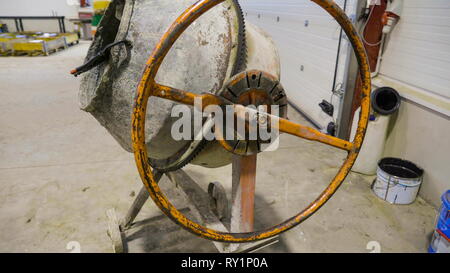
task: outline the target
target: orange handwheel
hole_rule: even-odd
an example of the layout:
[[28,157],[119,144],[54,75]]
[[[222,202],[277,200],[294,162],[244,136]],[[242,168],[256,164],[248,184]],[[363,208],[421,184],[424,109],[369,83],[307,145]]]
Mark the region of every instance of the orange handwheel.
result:
[[[154,202],[173,221],[194,234],[211,240],[224,242],[241,243],[265,239],[275,236],[296,226],[313,214],[330,199],[342,183],[350,171],[357,157],[364,139],[370,110],[370,98],[371,82],[369,66],[367,56],[361,40],[350,20],[339,6],[331,0],[312,0],[328,12],[340,25],[347,35],[356,55],[359,65],[359,70],[363,84],[360,115],[357,132],[353,142],[343,140],[322,133],[316,130],[287,120],[282,117],[278,118],[278,128],[282,132],[306,139],[320,142],[347,151],[348,155],[345,161],[336,175],[325,190],[319,195],[317,199],[293,217],[277,225],[261,231],[241,233],[230,233],[213,230],[192,221],[172,205],[162,192],[155,180],[148,160],[149,156],[145,143],[145,125],[147,105],[149,97],[153,96],[170,100],[189,105],[194,105],[194,99],[201,98],[202,102],[201,110],[210,105],[219,105],[230,104],[230,101],[212,94],[204,94],[200,95],[171,87],[160,85],[154,81],[159,68],[165,57],[175,42],[190,24],[213,7],[225,1],[223,0],[201,0],[190,7],[175,21],[156,46],[147,62],[146,67],[137,90],[132,120],[132,140],[136,164],[142,180]],[[257,74],[261,77],[267,73],[255,71],[247,71],[246,76]],[[232,152],[226,142],[222,141],[221,144],[228,150]]]

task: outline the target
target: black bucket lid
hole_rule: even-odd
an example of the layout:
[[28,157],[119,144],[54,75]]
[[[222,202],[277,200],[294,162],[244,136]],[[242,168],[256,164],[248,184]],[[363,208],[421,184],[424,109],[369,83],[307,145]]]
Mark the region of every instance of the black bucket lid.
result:
[[390,175],[400,178],[407,179],[417,179],[422,177],[425,171],[412,162],[406,160],[395,158],[384,158],[379,161],[378,165],[382,170]]

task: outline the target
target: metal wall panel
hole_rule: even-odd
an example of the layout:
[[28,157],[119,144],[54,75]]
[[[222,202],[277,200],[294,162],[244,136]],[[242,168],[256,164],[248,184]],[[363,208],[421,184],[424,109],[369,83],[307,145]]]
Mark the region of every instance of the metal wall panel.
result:
[[450,1],[446,0],[407,0],[404,1],[401,19],[393,31],[387,44],[381,65],[380,74],[387,77],[403,82],[440,96],[445,100],[450,99]]
[[[272,36],[279,50],[281,61],[281,81],[287,93],[289,100],[298,106],[302,111],[324,129],[330,121],[335,121],[339,112],[340,98],[332,95],[333,82],[338,44],[340,35],[340,28],[336,21],[318,5],[308,0],[240,0],[246,20],[262,28]],[[337,83],[342,83],[345,66],[346,55],[348,43],[344,39],[342,44],[338,77]],[[328,101],[332,99],[335,106],[334,118],[327,116],[318,105],[324,99]],[[354,14],[356,0],[347,0],[347,14]],[[342,8],[344,0],[336,1]]]

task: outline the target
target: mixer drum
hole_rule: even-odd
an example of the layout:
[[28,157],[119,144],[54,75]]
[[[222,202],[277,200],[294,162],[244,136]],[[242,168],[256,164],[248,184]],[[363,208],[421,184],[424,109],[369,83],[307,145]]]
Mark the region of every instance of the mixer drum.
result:
[[[152,51],[172,22],[187,8],[196,2],[195,0],[116,0],[111,2],[99,26],[93,42],[87,54],[86,61],[92,58],[107,45],[117,41],[128,40],[128,44],[122,43],[111,48],[107,61],[104,62],[83,74],[79,98],[81,109],[90,113],[100,122],[125,150],[132,153],[131,134],[131,118],[135,94],[147,60]],[[214,8],[189,27],[175,44],[163,62],[156,79],[158,83],[195,93],[208,92],[218,94],[230,78],[239,72],[249,69],[256,69],[269,72],[279,78],[280,74],[279,58],[273,41],[260,29],[247,23],[245,27],[241,10],[236,0],[228,0]],[[153,167],[164,170],[168,165],[179,167],[181,163],[190,163],[213,168],[230,164],[232,154],[226,151],[215,141],[194,144],[191,140],[176,141],[171,136],[172,125],[179,117],[171,118],[171,109],[176,103],[151,96],[148,106],[146,128],[146,143]],[[181,158],[187,162],[172,163]]]

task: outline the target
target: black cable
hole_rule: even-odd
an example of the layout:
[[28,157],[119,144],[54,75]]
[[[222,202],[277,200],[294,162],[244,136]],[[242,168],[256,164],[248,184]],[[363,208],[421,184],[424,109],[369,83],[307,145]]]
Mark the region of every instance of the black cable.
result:
[[[342,41],[343,33],[343,29],[341,28],[340,32],[340,36],[338,46],[336,60],[334,76],[332,90],[333,94],[335,92],[337,77],[338,68],[340,59],[340,52]],[[347,4],[347,0],[345,0],[344,3],[344,12],[346,12]]]
[[110,44],[106,46],[100,51],[92,58],[84,64],[83,65],[72,70],[70,73],[76,77],[81,74],[88,71],[93,68],[99,65],[108,59],[109,55],[109,52],[112,47],[120,44],[131,45],[131,43],[127,40],[122,40]]

